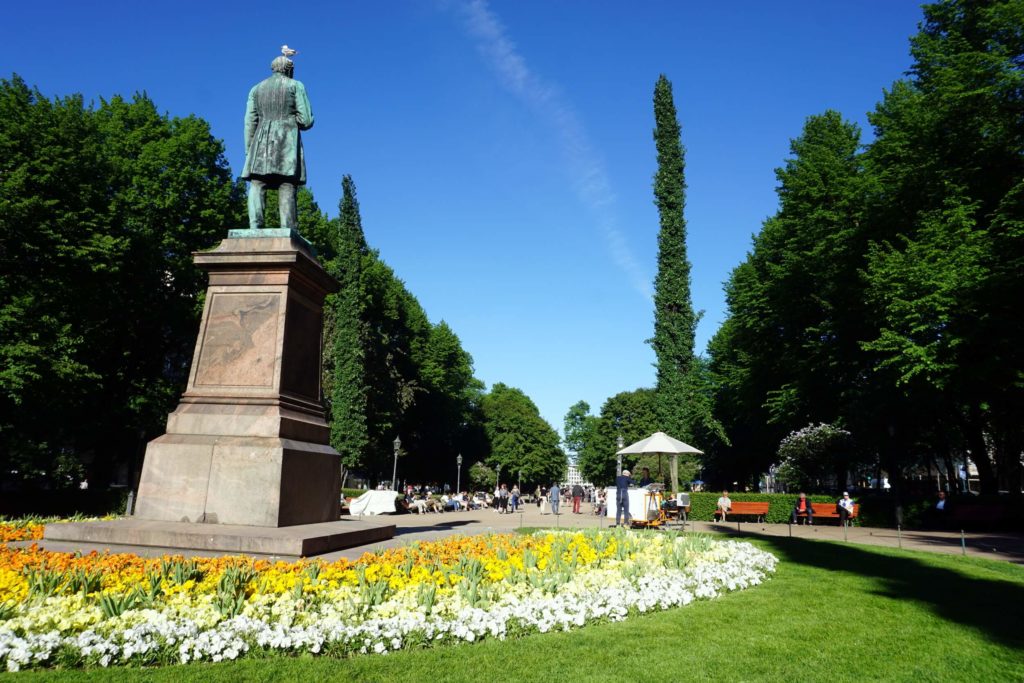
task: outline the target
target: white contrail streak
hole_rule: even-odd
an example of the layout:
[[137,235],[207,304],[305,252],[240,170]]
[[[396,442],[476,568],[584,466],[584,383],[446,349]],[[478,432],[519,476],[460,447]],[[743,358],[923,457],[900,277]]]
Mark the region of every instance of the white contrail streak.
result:
[[584,127],[573,109],[562,97],[557,86],[547,82],[532,71],[485,0],[470,0],[455,6],[478,49],[498,75],[503,86],[533,107],[538,114],[549,121],[556,131],[566,156],[577,194],[593,215],[616,265],[624,271],[633,287],[645,297],[651,298],[651,277],[638,263],[614,216],[615,198],[603,160],[590,143]]

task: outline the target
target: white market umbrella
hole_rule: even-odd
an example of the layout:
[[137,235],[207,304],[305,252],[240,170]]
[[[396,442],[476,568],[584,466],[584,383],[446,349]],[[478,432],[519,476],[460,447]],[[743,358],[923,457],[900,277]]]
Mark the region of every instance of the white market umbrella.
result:
[[651,436],[618,450],[617,455],[634,454],[665,454],[670,455],[670,469],[674,495],[678,490],[678,455],[682,453],[703,454],[700,450],[674,438],[669,436],[663,432],[657,432]]

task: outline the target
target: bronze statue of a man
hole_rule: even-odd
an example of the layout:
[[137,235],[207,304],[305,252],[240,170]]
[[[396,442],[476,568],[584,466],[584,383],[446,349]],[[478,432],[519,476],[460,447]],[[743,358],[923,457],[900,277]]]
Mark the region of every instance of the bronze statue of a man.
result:
[[262,229],[264,222],[264,197],[266,188],[278,189],[281,228],[297,229],[296,188],[306,183],[306,171],[300,132],[312,128],[314,120],[304,85],[293,78],[294,62],[286,56],[279,56],[271,63],[272,75],[253,87],[249,93],[245,117],[245,135],[246,159],[241,179],[251,181],[248,196],[248,209],[250,229]]

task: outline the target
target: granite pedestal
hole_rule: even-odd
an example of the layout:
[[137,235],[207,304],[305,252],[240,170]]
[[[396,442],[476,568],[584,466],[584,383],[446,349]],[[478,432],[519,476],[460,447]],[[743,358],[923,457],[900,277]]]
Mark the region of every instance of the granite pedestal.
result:
[[[308,244],[298,234],[287,230],[229,231],[229,237],[212,250],[193,254],[197,265],[209,272],[210,282],[187,387],[176,410],[168,416],[166,433],[148,444],[139,486],[135,519],[183,525],[179,538],[191,538],[194,524],[251,527],[253,536],[270,537],[259,530],[337,522],[340,515],[340,456],[329,444],[329,431],[321,401],[322,308],[325,296],[339,285],[321,268]],[[129,534],[128,544],[143,544],[134,526],[108,525],[104,542],[117,543],[117,534]],[[46,534],[59,533],[65,541],[72,529],[48,527]],[[323,529],[310,529],[312,536],[322,536]],[[88,535],[90,527],[81,527],[78,533]]]

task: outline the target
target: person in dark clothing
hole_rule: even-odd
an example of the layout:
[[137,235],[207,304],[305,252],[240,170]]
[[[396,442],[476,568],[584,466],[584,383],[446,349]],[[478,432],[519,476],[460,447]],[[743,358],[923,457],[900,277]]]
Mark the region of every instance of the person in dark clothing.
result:
[[616,501],[617,505],[616,518],[616,525],[620,524],[622,518],[624,526],[630,527],[631,521],[629,507],[629,500],[628,495],[629,489],[632,483],[629,470],[623,470],[621,475],[616,478]]
[[805,493],[801,492],[798,500],[791,514],[791,524],[797,524],[800,518],[805,516],[807,525],[813,525],[813,520],[814,510],[811,501],[807,498]]
[[651,476],[650,471],[648,467],[642,467],[642,474],[638,485],[641,487],[645,487],[655,482]]
[[583,488],[579,483],[572,485],[573,514],[580,514],[580,507],[584,492]]

